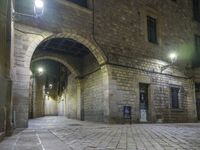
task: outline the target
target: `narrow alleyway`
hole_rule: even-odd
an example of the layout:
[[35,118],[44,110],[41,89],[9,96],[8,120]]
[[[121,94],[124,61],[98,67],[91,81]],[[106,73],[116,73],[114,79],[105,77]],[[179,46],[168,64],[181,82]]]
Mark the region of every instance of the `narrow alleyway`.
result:
[[153,150],[183,150],[181,149],[190,150],[200,150],[200,124],[144,124],[122,125],[110,125],[87,122],[82,122],[68,119],[64,117],[44,117],[42,118],[33,119],[29,121],[29,128],[24,130],[16,130],[14,135],[5,139],[0,145],[0,150],[95,150]]

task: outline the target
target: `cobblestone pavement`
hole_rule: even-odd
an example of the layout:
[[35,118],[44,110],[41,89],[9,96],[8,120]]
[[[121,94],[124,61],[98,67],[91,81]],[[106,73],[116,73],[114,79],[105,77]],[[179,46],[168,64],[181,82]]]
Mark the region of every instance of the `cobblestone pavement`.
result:
[[2,142],[0,144],[0,150],[200,150],[200,123],[194,124],[144,124],[122,125],[110,125],[87,122],[84,122],[73,120],[68,119],[64,117],[45,117],[43,118],[34,119],[29,121],[29,128],[22,130],[16,130],[13,136],[7,138]]

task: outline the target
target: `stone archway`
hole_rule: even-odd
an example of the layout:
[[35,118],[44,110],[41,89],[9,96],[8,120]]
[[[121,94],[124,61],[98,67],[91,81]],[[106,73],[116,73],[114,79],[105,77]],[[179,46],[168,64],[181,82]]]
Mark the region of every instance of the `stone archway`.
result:
[[92,42],[86,38],[77,34],[78,33],[68,32],[70,33],[66,32],[68,33],[61,33],[53,35],[45,36],[42,39],[41,35],[40,38],[35,39],[28,48],[25,54],[25,58],[26,66],[30,66],[31,59],[34,52],[38,45],[43,42],[54,38],[69,38],[81,43],[82,44],[87,47],[90,51],[95,57],[97,60],[99,64],[99,65],[103,64],[108,61],[107,60],[106,56],[102,50],[93,42]]
[[71,72],[72,73],[77,77],[78,76],[80,76],[80,74],[78,70],[77,71],[76,66],[72,65],[72,63],[67,59],[70,57],[63,57],[62,55],[58,55],[54,53],[41,53],[40,55],[36,55],[36,57],[32,59],[31,63],[37,61],[47,59],[51,60],[56,61],[62,64],[68,68]]
[[[74,68],[64,59],[62,57],[54,56],[56,57],[48,56],[38,57],[38,55],[34,55],[34,59],[32,59],[31,64],[32,71],[34,71],[33,66],[39,62],[40,66],[43,63],[45,71],[42,75],[37,75],[32,78],[30,84],[31,82],[30,93],[30,100],[29,110],[30,118],[34,118],[51,115],[62,115],[58,113],[62,111],[62,114],[64,116],[72,117],[71,118],[80,120],[82,115],[80,110],[82,109],[80,88],[81,88],[78,76],[79,76],[79,72],[75,72]],[[52,72],[51,67],[50,69],[47,61],[54,62],[56,64],[61,64],[58,66],[62,66],[63,69],[67,71],[67,75],[65,79],[65,83],[67,83],[65,86],[58,95],[54,94],[61,90],[60,89],[60,87],[58,91],[58,83],[62,83],[63,79],[62,82],[59,77],[58,72],[54,72],[56,74],[51,74]],[[48,83],[51,83],[54,88],[50,90],[47,91],[49,91],[48,98],[45,96],[43,86]],[[74,106],[69,104],[73,102]],[[69,79],[70,81],[70,85],[68,85]],[[69,110],[68,107],[72,107]],[[70,111],[72,108],[74,111]],[[47,75],[48,77],[48,82],[47,79]],[[73,113],[73,117],[72,114],[71,113]],[[68,67],[70,66],[71,68]]]
[[[92,53],[98,62],[100,66],[106,62],[106,57],[102,50],[93,42],[75,33],[62,33],[54,35],[53,35],[49,33],[45,34],[42,36],[37,36],[39,35],[32,37],[32,40],[34,41],[30,41],[31,43],[23,49],[23,54],[25,55],[20,56],[23,60],[19,63],[23,62],[23,64],[16,67],[16,79],[13,83],[13,89],[14,87],[13,93],[14,111],[15,117],[15,126],[20,128],[29,126],[28,125],[28,106],[29,92],[30,72],[30,65],[33,53],[39,44],[49,39],[62,37],[63,38],[69,38],[81,43],[82,44]],[[104,81],[102,90],[106,91],[101,94],[104,98],[99,98],[101,99],[107,99],[108,98],[107,93],[108,95],[108,82],[104,83],[106,82]],[[110,107],[105,105],[109,103],[108,100],[107,101],[103,103],[106,108],[105,113],[106,111],[105,115],[108,116],[109,111],[107,108]],[[105,75],[105,69],[103,69],[103,73],[102,77],[106,76]],[[28,35],[26,35],[25,38],[29,38]]]

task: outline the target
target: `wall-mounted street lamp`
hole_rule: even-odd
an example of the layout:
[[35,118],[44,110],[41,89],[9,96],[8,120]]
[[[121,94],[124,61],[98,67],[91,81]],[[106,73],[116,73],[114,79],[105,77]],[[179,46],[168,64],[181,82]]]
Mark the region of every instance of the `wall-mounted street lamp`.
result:
[[44,7],[44,2],[41,0],[35,0],[34,7],[34,13],[36,17],[39,17],[43,15]]
[[32,78],[35,78],[37,76],[41,76],[45,71],[43,67],[39,67],[34,71],[32,71],[33,75],[32,73]]
[[171,66],[174,65],[174,64],[177,60],[178,57],[176,53],[171,53],[169,55],[170,63],[171,64],[167,65],[161,67],[161,72],[162,72]]
[[177,58],[177,54],[175,53],[170,53],[169,57],[171,61],[172,64],[176,62]]
[[32,17],[37,18],[42,16],[44,11],[44,4],[43,0],[35,0],[34,3],[34,14],[26,14],[18,12],[17,13],[14,9],[12,14],[13,18],[15,18],[16,15],[19,15],[28,17]]
[[39,67],[37,70],[40,75],[43,74],[44,70],[42,67]]
[[49,89],[52,89],[53,88],[53,84],[49,84]]

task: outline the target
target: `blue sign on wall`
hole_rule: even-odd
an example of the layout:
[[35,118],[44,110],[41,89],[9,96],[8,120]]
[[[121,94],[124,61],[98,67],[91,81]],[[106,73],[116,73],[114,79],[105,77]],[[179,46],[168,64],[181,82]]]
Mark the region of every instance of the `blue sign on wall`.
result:
[[123,117],[126,119],[131,119],[131,108],[132,110],[131,106],[124,106],[123,109]]

